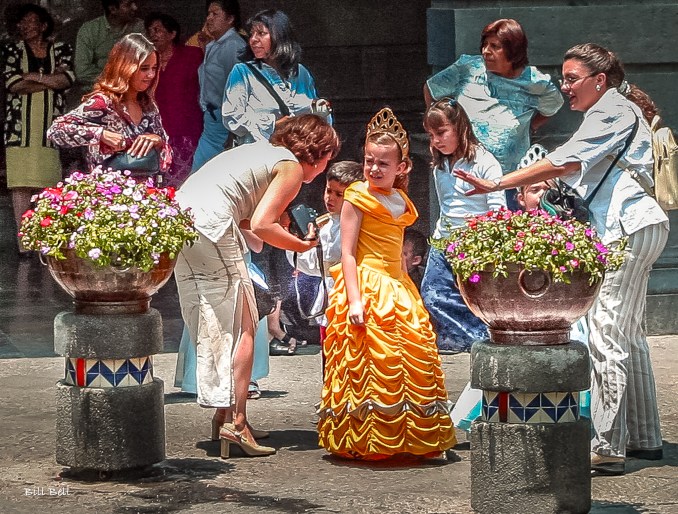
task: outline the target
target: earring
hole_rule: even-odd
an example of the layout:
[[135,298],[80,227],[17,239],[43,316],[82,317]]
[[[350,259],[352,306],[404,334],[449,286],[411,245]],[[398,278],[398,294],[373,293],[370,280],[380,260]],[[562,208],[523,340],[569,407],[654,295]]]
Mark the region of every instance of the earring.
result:
[[601,89],[601,85],[599,84],[598,83],[595,87],[596,91],[600,91]]

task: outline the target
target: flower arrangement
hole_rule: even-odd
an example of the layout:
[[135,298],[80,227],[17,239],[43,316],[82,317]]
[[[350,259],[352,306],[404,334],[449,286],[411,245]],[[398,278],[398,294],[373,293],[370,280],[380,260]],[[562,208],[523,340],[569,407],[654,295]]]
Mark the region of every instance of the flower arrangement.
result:
[[605,270],[618,270],[624,259],[625,240],[615,250],[603,245],[592,226],[573,220],[563,220],[542,210],[514,211],[504,208],[468,218],[464,227],[453,230],[448,238],[431,241],[433,246],[444,252],[455,274],[462,279],[474,283],[480,280],[479,271],[493,271],[493,276],[508,276],[508,264],[522,265],[527,269],[537,269],[549,272],[555,282],[570,283],[569,274],[578,270],[588,274],[590,283],[602,279]]
[[166,253],[173,260],[185,244],[191,244],[198,238],[190,214],[182,210],[174,199],[174,188],[155,188],[151,179],[145,182],[138,182],[129,176],[131,172],[105,171],[98,168],[89,174],[76,172],[53,188],[47,188],[33,198],[36,208],[23,214],[19,236],[26,247],[57,259],[65,259],[66,250],[73,250],[79,257],[87,259],[99,267],[112,266],[122,268],[137,268],[146,272],[159,262],[161,254]]

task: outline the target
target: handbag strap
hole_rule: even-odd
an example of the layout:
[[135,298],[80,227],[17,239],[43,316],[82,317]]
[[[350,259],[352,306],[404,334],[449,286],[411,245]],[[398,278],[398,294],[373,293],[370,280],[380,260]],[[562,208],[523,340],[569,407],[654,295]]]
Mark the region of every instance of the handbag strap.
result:
[[593,191],[584,201],[584,206],[588,208],[592,201],[594,197],[611,171],[615,166],[618,162],[621,157],[625,154],[637,132],[639,121],[638,117],[636,115],[634,124],[631,132],[627,138],[624,145],[622,149],[616,156],[612,161],[610,165],[605,173]]
[[[298,285],[298,273],[295,273],[294,284],[297,306],[300,314],[302,318],[308,320],[316,318],[323,315],[327,307],[328,301],[328,293],[325,278],[325,273],[322,248],[320,243],[315,247],[317,256],[319,263],[319,268],[321,275],[321,282],[318,288],[322,287],[323,293],[323,302],[318,312],[306,314],[301,305],[301,296]],[[297,259],[298,255],[296,251],[293,257],[293,261],[296,272],[297,269]]]
[[280,111],[283,117],[289,116],[290,112],[289,108],[283,101],[274,89],[270,83],[264,76],[256,66],[251,62],[245,62],[245,64],[250,70],[257,80],[263,85],[279,106]]

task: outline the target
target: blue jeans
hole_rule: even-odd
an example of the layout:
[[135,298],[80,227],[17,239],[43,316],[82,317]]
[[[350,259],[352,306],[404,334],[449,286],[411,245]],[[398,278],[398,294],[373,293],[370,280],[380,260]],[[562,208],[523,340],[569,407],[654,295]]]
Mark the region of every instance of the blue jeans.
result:
[[437,337],[437,345],[440,351],[446,353],[469,352],[473,341],[488,338],[487,326],[469,310],[460,294],[450,265],[445,258],[442,252],[432,248],[429,254],[421,286],[421,294],[424,304],[429,312]]

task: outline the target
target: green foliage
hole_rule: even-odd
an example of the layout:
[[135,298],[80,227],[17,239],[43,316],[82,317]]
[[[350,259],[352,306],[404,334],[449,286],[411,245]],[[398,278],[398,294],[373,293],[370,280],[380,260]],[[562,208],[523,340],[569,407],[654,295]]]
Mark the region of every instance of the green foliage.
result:
[[449,238],[432,241],[432,246],[444,252],[455,274],[465,280],[476,282],[480,279],[478,271],[493,271],[493,276],[507,276],[507,267],[509,263],[521,265],[528,269],[537,269],[550,272],[555,282],[570,282],[569,273],[578,270],[589,274],[591,283],[601,279],[605,271],[618,269],[624,261],[625,240],[617,247],[613,249],[603,245],[593,228],[575,220],[562,220],[539,209],[527,212],[502,209],[467,218],[465,227],[453,230]]
[[174,188],[155,188],[151,182],[137,182],[129,176],[129,172],[95,170],[89,174],[76,172],[54,188],[47,188],[34,198],[37,207],[23,214],[19,235],[25,247],[59,259],[65,259],[65,249],[74,249],[78,256],[89,260],[99,267],[112,266],[123,268],[137,268],[147,272],[158,262],[161,254],[168,253],[170,258],[175,258],[185,244],[192,244],[198,236],[189,213],[182,210],[174,199]]

